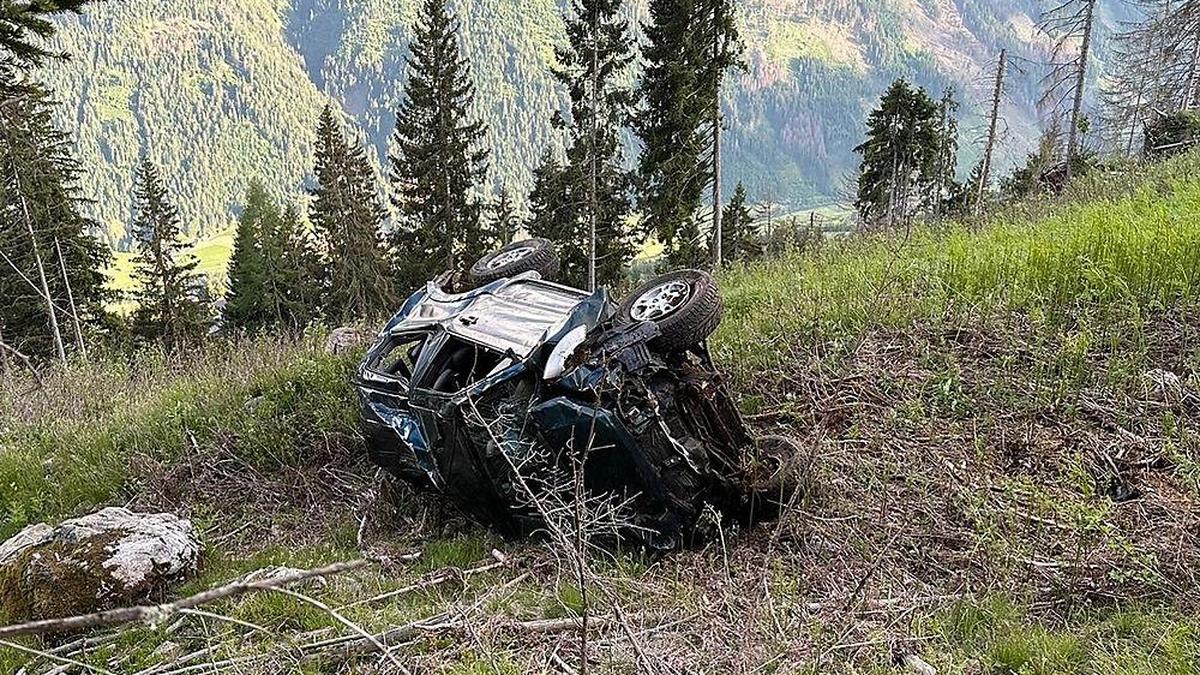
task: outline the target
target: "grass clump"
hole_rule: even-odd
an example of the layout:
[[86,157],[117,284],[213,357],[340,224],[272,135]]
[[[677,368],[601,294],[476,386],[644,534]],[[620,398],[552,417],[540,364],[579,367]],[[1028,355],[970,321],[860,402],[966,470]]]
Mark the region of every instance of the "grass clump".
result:
[[1026,208],[1004,212],[980,229],[958,224],[947,229],[923,228],[906,237],[880,236],[831,243],[818,252],[746,266],[727,273],[722,283],[729,313],[715,342],[719,355],[742,375],[778,367],[788,357],[786,347],[805,340],[850,339],[869,328],[903,328],[919,321],[938,320],[955,313],[985,316],[1017,311],[1040,323],[1056,324],[1090,315],[1127,322],[1143,314],[1200,297],[1200,184],[1200,154],[1192,154],[1150,169],[1145,177],[1117,194],[1099,185],[1091,201],[1050,206],[1039,213]]
[[320,341],[313,336],[297,342],[268,338],[231,345],[218,343],[179,362],[151,353],[133,361],[99,360],[58,372],[48,378],[46,391],[23,399],[15,392],[3,392],[12,411],[0,433],[0,540],[29,523],[67,516],[119,498],[129,498],[138,488],[134,464],[167,463],[191,456],[212,454],[232,456],[252,468],[269,471],[303,464],[314,454],[357,443],[354,396],[348,380],[357,359],[356,355],[326,355]]

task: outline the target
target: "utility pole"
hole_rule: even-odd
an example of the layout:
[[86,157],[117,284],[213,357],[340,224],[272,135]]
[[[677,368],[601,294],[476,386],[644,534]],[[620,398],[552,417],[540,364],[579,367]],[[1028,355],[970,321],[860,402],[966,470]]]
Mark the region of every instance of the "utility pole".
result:
[[1076,78],[1075,95],[1070,122],[1068,141],[1066,173],[1066,180],[1070,181],[1073,175],[1073,166],[1079,151],[1080,139],[1080,120],[1086,85],[1086,76],[1092,37],[1094,29],[1095,10],[1097,0],[1087,0],[1084,9],[1082,31],[1082,40],[1076,68]]
[[1007,49],[1002,49],[1000,53],[993,94],[989,125],[989,130],[984,153],[983,166],[977,192],[977,197],[975,207],[977,216],[982,210],[985,194],[989,184],[998,130],[999,115],[1007,64]]

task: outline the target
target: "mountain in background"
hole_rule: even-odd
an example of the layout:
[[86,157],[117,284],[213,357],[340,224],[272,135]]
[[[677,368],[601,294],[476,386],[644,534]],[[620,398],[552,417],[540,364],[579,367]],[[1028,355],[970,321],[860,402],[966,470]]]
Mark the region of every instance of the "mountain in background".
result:
[[[58,40],[73,60],[48,67],[45,75],[63,102],[61,123],[75,134],[87,175],[84,184],[111,244],[126,247],[134,167],[144,154],[158,164],[180,206],[188,233],[202,237],[224,229],[235,216],[249,180],[258,177],[285,199],[297,199],[309,184],[314,131],[319,110],[331,99],[383,159],[405,79],[405,55],[418,0],[126,0],[92,5],[83,16],[62,20]],[[739,0],[739,15],[746,47],[746,71],[734,75],[725,97],[728,126],[724,183],[745,182],[752,201],[774,201],[796,208],[836,202],[858,163],[851,149],[861,141],[864,118],[888,83],[901,75],[935,92],[954,85],[962,97],[963,172],[976,160],[993,65],[999,49],[1008,47],[1017,59],[1004,107],[1008,129],[999,160],[1009,164],[1023,155],[1037,138],[1036,102],[1046,45],[1036,28],[1036,0]],[[560,143],[548,122],[566,97],[550,76],[554,45],[562,39],[561,4],[552,0],[452,0],[477,82],[479,113],[490,126],[493,181],[521,194],[529,188],[533,166],[548,143]],[[1102,0],[1105,25],[1112,26],[1123,12],[1120,0]],[[635,25],[647,19],[646,0],[633,0],[628,10]]]

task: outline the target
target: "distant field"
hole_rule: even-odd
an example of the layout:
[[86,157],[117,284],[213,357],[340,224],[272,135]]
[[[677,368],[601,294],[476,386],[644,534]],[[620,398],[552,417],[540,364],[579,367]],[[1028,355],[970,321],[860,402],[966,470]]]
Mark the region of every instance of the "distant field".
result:
[[[232,253],[235,230],[230,228],[212,236],[200,239],[189,250],[199,258],[199,271],[207,276],[211,285],[223,288],[227,273],[227,266]],[[793,218],[807,219],[810,213],[815,213],[818,220],[831,231],[840,230],[854,212],[844,205],[829,205],[812,209],[776,214],[775,219]],[[113,288],[120,291],[127,291],[133,288],[133,252],[114,251],[113,264],[107,271]],[[655,259],[662,254],[663,246],[656,241],[648,241],[638,256],[639,260]],[[127,305],[122,303],[117,306],[123,308]]]

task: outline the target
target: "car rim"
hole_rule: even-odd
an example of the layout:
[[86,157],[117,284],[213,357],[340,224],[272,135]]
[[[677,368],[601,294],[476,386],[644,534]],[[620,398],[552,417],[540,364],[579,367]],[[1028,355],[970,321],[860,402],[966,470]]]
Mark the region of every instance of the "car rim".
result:
[[631,308],[630,313],[631,318],[637,321],[658,321],[678,311],[689,299],[691,295],[691,286],[685,282],[676,280],[667,282],[651,288],[636,299]]
[[507,266],[524,259],[530,256],[534,251],[534,247],[522,246],[497,253],[487,264],[487,269],[494,270]]

